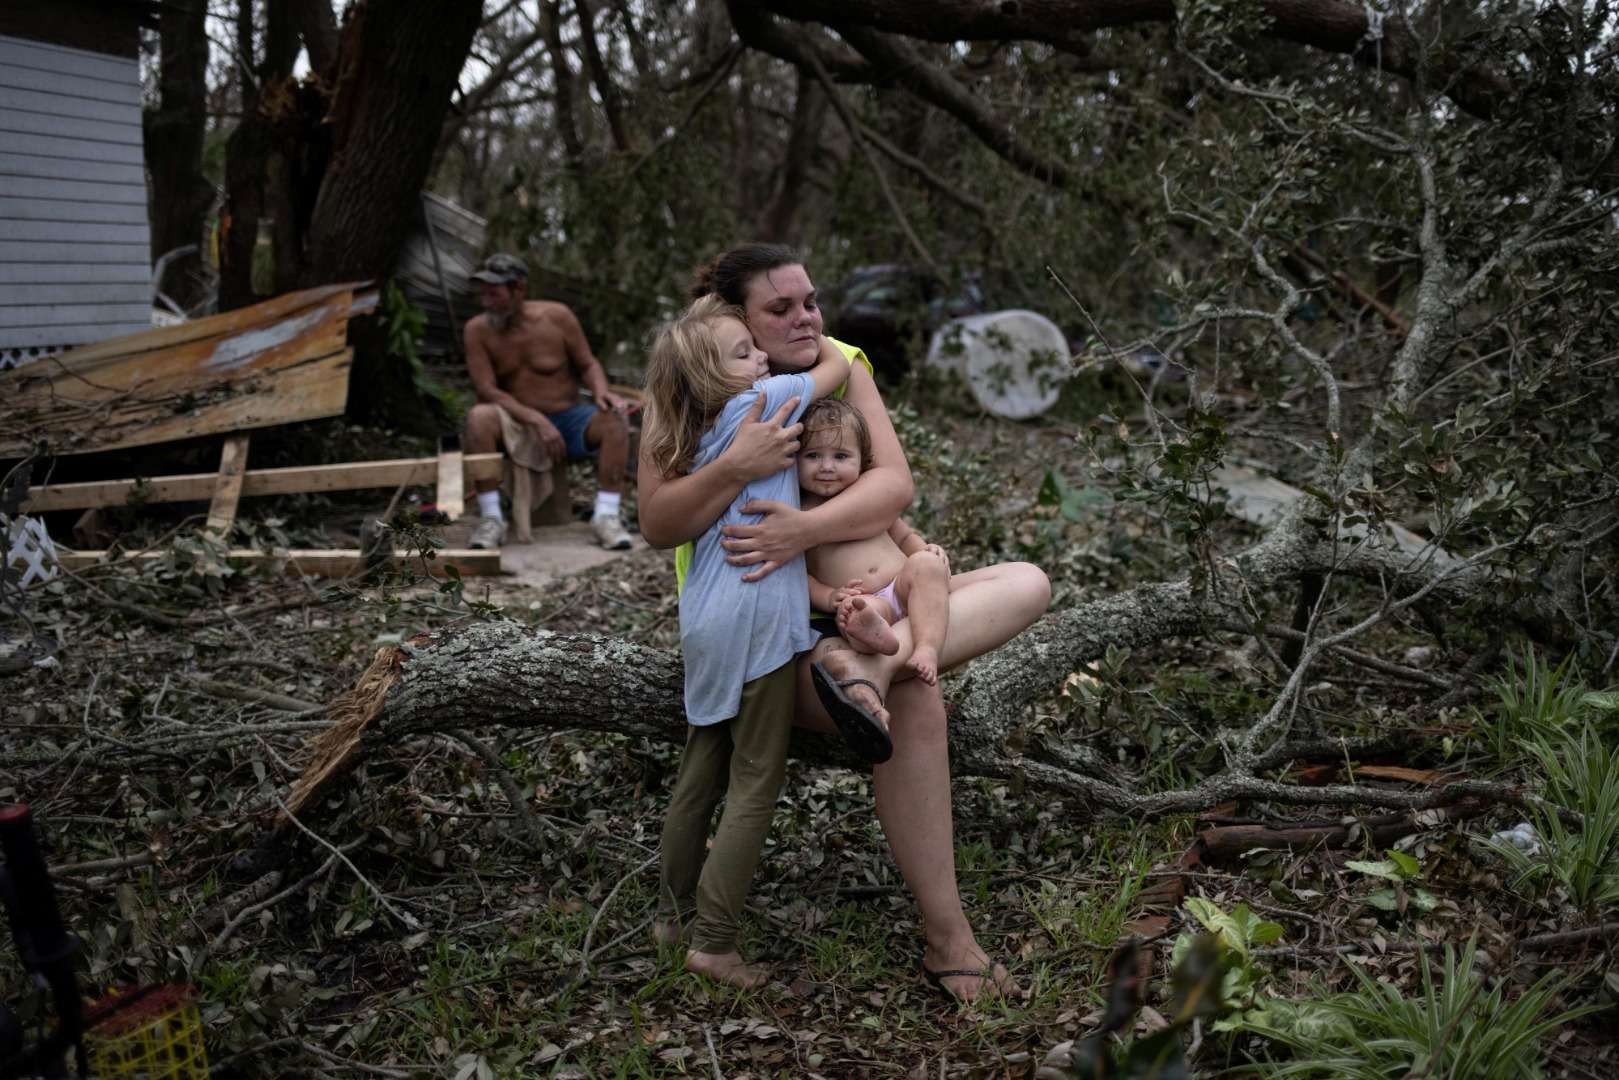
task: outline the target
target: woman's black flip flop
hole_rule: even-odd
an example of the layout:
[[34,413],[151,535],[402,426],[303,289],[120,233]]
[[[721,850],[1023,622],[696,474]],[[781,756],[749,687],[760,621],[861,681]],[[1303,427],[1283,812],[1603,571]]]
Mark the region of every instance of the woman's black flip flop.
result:
[[819,699],[852,750],[863,759],[873,763],[883,763],[892,756],[893,746],[889,733],[881,722],[844,691],[845,686],[860,685],[870,687],[880,702],[882,698],[877,686],[869,680],[858,678],[839,680],[832,676],[822,662],[811,663],[812,681]]
[[920,970],[926,982],[936,990],[957,1003],[961,1003],[965,1001],[946,986],[943,980],[951,978],[975,978],[980,980],[981,985],[986,984],[994,987],[997,993],[1004,993],[994,975],[997,965],[994,960],[990,960],[987,966],[979,969],[949,969],[937,970],[928,968],[925,961],[919,961]]

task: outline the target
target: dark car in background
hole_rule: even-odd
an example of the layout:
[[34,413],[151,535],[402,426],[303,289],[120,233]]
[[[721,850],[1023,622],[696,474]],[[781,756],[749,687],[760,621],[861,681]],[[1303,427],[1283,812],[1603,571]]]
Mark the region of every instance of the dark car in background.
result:
[[971,273],[952,283],[945,281],[925,268],[906,264],[875,264],[854,269],[822,295],[826,331],[837,339],[864,349],[878,375],[893,380],[925,356],[931,335],[948,320],[985,311],[987,303],[981,285]]

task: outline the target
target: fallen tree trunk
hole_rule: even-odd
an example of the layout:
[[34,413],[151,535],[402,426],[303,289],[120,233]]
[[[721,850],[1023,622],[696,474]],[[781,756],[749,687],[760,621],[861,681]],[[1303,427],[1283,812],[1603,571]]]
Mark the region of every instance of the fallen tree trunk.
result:
[[[1222,561],[1198,588],[1190,580],[1146,585],[1049,615],[1000,650],[974,662],[952,683],[947,701],[953,772],[1016,781],[1077,798],[1097,809],[1145,815],[1207,808],[1235,798],[1329,805],[1368,805],[1410,810],[1446,805],[1466,796],[1516,799],[1509,788],[1469,780],[1412,792],[1346,785],[1300,786],[1265,780],[1247,772],[1218,774],[1187,791],[1139,794],[1119,779],[1118,765],[1097,760],[1087,749],[1064,745],[1017,747],[1013,736],[1033,700],[1057,686],[1075,669],[1118,647],[1138,647],[1248,617],[1241,598],[1312,572],[1352,573],[1455,600],[1478,594],[1490,578],[1467,560],[1414,557],[1389,543],[1330,544],[1309,539],[1295,518],[1234,559]],[[604,636],[554,633],[503,621],[467,624],[382,650],[355,688],[329,706],[336,723],[310,744],[306,770],[289,794],[287,808],[295,816],[372,747],[422,734],[495,726],[612,732],[674,743],[684,738],[681,661],[675,654]],[[833,738],[797,731],[790,751],[801,760],[855,766],[859,763]]]

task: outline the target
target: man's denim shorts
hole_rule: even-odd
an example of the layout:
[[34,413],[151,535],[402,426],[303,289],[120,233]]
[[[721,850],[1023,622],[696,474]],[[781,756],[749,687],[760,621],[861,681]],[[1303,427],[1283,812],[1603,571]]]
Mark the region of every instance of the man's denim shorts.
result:
[[585,438],[586,428],[599,410],[594,403],[582,402],[564,411],[545,414],[558,429],[564,441],[567,456],[571,459],[594,457],[595,451],[587,446]]

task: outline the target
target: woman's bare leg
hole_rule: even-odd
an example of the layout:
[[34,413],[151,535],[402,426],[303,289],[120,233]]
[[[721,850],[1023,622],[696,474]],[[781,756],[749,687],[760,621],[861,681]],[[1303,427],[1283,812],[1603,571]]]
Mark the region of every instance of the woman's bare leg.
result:
[[[894,757],[873,769],[877,813],[901,873],[920,905],[926,944],[923,961],[931,970],[988,968],[990,959],[978,944],[961,905],[955,871],[946,718],[939,688],[913,680],[894,684],[888,698]],[[1049,582],[1038,566],[1008,563],[956,576],[950,598],[950,627],[940,657],[945,669],[1004,643],[1039,617],[1049,601]],[[817,657],[847,670],[832,673],[842,679],[858,673],[886,687],[893,674],[890,657],[864,656],[842,648]],[[835,730],[815,696],[806,661],[800,661],[797,723],[812,730]],[[944,980],[949,992],[969,1001],[983,989],[981,979],[965,976]],[[909,628],[904,620],[894,628],[903,638],[901,654],[909,652]],[[1008,976],[997,964],[991,976],[997,984],[1007,989]],[[856,687],[849,690],[869,707],[878,704],[860,697],[868,688]],[[837,648],[825,641],[816,653]]]

